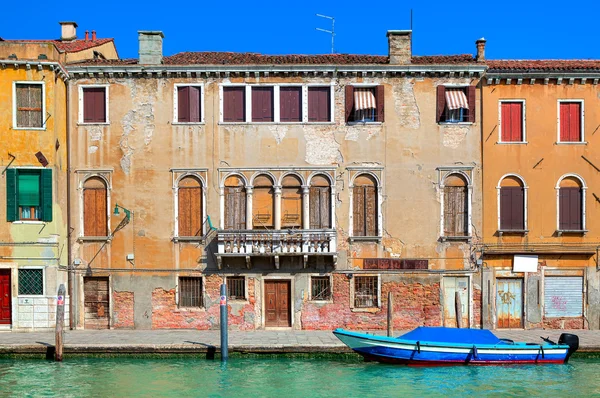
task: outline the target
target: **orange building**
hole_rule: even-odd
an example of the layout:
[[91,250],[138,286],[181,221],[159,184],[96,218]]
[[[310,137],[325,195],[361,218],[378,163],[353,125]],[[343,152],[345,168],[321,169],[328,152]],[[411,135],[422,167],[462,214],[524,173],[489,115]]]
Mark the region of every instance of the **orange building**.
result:
[[600,92],[597,84],[600,77],[600,61],[488,61],[488,70],[482,85],[483,119],[482,125],[484,225],[481,250],[482,266],[482,324],[488,328],[600,328],[597,261],[600,236],[600,192],[595,189],[600,181],[600,157],[592,149],[600,140],[598,132],[600,125]]

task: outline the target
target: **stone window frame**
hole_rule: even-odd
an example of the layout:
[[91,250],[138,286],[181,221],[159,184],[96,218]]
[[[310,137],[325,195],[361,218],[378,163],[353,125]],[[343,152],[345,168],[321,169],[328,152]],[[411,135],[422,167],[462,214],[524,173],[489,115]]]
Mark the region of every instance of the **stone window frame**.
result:
[[[207,307],[206,282],[206,277],[205,275],[193,273],[189,274],[181,273],[177,273],[176,276],[175,303],[177,311],[184,312],[202,312],[206,311]],[[202,307],[184,307],[180,306],[181,291],[180,290],[180,278],[199,278],[201,281],[201,287]]]
[[[275,124],[280,125],[331,125],[335,124],[335,83],[333,80],[328,83],[228,83],[219,83],[219,125],[241,125],[245,124],[262,125],[271,125]],[[308,87],[330,87],[330,120],[326,122],[308,122]],[[301,87],[302,93],[301,103],[302,115],[302,122],[280,122],[280,87]],[[223,118],[224,104],[223,87],[244,87],[245,101],[245,120],[242,122],[225,122]],[[273,122],[252,122],[252,86],[261,87],[273,87]]]
[[[78,125],[84,125],[89,126],[98,125],[102,126],[106,125],[110,125],[109,98],[109,94],[110,84],[86,84],[78,85]],[[84,122],[84,94],[83,90],[86,88],[105,88],[105,122],[101,123],[97,122],[90,123],[88,122]]]
[[[205,125],[205,109],[206,105],[205,98],[205,87],[204,83],[175,83],[173,87],[173,116],[172,125]],[[200,95],[201,99],[200,108],[200,122],[178,122],[178,87],[200,87]]]
[[[440,190],[440,229],[439,233],[442,240],[447,240],[451,239],[456,240],[468,240],[472,239],[472,229],[473,223],[472,219],[473,205],[473,178],[474,166],[459,167],[455,166],[442,167],[437,167],[438,175],[438,183]],[[445,180],[452,175],[458,175],[462,177],[466,180],[467,184],[468,203],[467,204],[468,218],[468,230],[467,236],[453,237],[445,235],[444,222],[444,210],[445,206],[444,187]]]
[[524,190],[524,218],[523,222],[524,226],[524,230],[522,231],[514,230],[516,231],[507,231],[510,232],[521,232],[527,234],[528,232],[528,186],[525,180],[521,175],[514,173],[507,173],[500,178],[496,187],[497,193],[497,231],[504,232],[501,228],[501,194],[502,182],[505,178],[510,177],[518,178],[521,182]]
[[[77,241],[108,241],[112,239],[111,218],[111,212],[112,210],[111,203],[112,179],[113,169],[77,169],[75,172],[77,180],[77,191],[79,206],[79,221],[78,219],[79,230],[77,236]],[[87,237],[84,233],[84,186],[86,181],[91,178],[99,178],[103,180],[106,185],[107,221],[108,236],[104,237]]]
[[[17,269],[16,287],[17,297],[20,298],[35,298],[46,297],[47,289],[46,285],[47,281],[46,270],[46,266],[19,266]],[[19,275],[19,270],[23,269],[36,269],[42,271],[42,294],[19,294],[19,286],[20,282]]]
[[[381,242],[383,235],[383,213],[382,208],[384,191],[383,175],[384,167],[380,166],[359,166],[355,167],[349,166],[346,168],[349,178],[348,192],[349,196],[349,215],[348,236],[350,241],[374,241],[378,243]],[[353,191],[355,179],[361,175],[367,175],[374,178],[376,182],[377,194],[377,236],[369,237],[371,236],[353,236],[353,229],[354,225],[353,220]]]
[[[310,302],[319,303],[332,303],[334,302],[333,297],[334,292],[333,275],[330,273],[326,275],[321,274],[317,273],[313,273],[309,274],[309,300]],[[313,277],[329,278],[330,290],[330,299],[326,300],[313,299],[312,294],[312,285]]]
[[587,232],[586,227],[586,194],[588,187],[586,184],[584,179],[579,174],[573,173],[568,173],[561,176],[557,181],[555,186],[556,196],[556,230],[559,234],[563,232],[560,228],[560,185],[562,181],[566,178],[572,178],[576,179],[580,182],[581,186],[582,194],[582,205],[581,209],[582,225],[582,231],[567,231],[570,232],[579,232],[583,233]]
[[[44,81],[13,81],[12,90],[12,130],[32,130],[45,131],[46,129],[47,114],[46,113],[46,85]],[[19,127],[17,124],[17,85],[42,85],[42,127]]]
[[[349,278],[350,288],[350,308],[352,312],[378,312],[382,310],[382,281],[381,274],[375,273],[358,273],[354,274],[346,274],[352,276]],[[355,307],[355,277],[377,277],[377,306],[369,307]]]
[[229,296],[229,292],[227,292],[227,300],[233,302],[244,302],[244,303],[248,302],[248,276],[246,275],[234,274],[227,274],[229,275],[224,275],[225,279],[225,283],[227,286],[227,280],[230,278],[244,278],[244,298],[242,299],[230,299]]
[[[207,232],[208,217],[207,210],[207,198],[208,176],[208,168],[172,168],[170,171],[172,175],[173,207],[173,217],[174,223],[173,236],[172,240],[176,242],[179,241],[202,241]],[[202,204],[201,204],[203,220],[202,221],[202,236],[196,237],[179,237],[178,208],[179,196],[178,198],[179,183],[182,179],[188,177],[193,177],[198,179],[202,185]]]
[[[498,101],[498,137],[497,144],[507,145],[522,144],[528,144],[527,138],[526,121],[526,99],[513,99],[503,98]],[[521,103],[522,109],[522,141],[502,141],[502,103]]]
[[[563,99],[557,99],[557,134],[556,145],[587,145],[585,138],[585,103],[584,99]],[[561,121],[560,112],[560,107],[562,103],[580,103],[581,107],[580,121],[581,139],[580,141],[561,141],[560,138],[561,129],[560,126]]]

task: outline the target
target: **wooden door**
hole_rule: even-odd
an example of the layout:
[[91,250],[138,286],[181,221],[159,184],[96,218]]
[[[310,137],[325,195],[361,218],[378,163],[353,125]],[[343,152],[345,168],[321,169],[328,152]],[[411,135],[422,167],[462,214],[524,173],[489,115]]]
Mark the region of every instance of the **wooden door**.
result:
[[0,324],[11,324],[11,292],[10,269],[4,269],[0,271]]
[[266,311],[265,327],[291,327],[290,316],[291,310],[290,305],[290,281],[265,281]]
[[84,277],[84,329],[109,329],[109,310],[108,277]]
[[523,308],[523,279],[517,278],[499,278],[496,283],[497,285],[496,311],[497,315],[497,328],[522,328]]

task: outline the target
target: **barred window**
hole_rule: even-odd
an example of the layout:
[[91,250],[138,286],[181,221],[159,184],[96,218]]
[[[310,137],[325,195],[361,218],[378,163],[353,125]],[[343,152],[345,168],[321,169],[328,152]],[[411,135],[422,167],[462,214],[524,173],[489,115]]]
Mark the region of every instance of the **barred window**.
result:
[[355,283],[354,288],[354,308],[361,308],[378,307],[378,280],[377,276],[356,276],[354,279]]
[[311,279],[311,300],[331,300],[332,295],[331,292],[331,287],[330,278],[327,276],[312,276]]
[[245,277],[227,277],[227,288],[228,298],[231,300],[245,300]]
[[202,277],[179,277],[179,307],[203,307],[202,282]]
[[43,286],[43,269],[18,269],[18,295],[44,295]]

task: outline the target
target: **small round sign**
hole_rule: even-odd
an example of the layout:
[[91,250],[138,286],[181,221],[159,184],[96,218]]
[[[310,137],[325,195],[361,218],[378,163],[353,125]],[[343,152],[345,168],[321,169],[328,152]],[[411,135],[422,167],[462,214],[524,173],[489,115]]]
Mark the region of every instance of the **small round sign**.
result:
[[226,305],[226,296],[222,295],[224,296],[220,296],[220,305]]
[[64,296],[60,295],[57,298],[57,305],[63,305],[64,303]]

